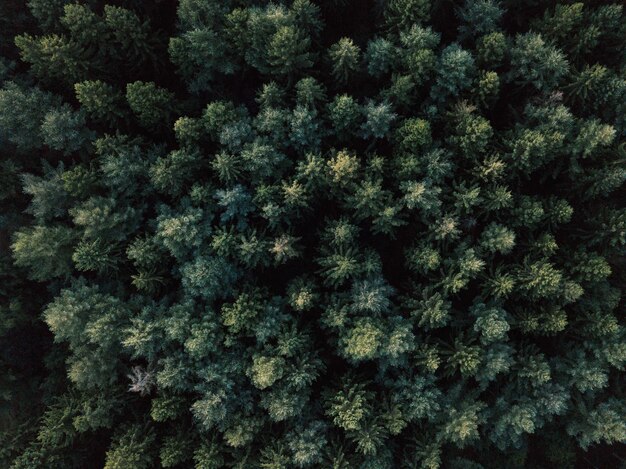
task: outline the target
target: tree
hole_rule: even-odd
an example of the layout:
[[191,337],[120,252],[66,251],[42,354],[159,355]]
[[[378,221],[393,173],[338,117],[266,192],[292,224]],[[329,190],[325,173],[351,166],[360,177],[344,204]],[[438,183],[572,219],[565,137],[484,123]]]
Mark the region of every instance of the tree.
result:
[[396,118],[396,114],[392,112],[391,107],[388,103],[378,103],[370,102],[365,105],[364,112],[366,121],[362,124],[361,128],[362,134],[364,138],[383,138],[390,132],[392,123]]
[[52,32],[59,29],[60,25],[59,19],[63,14],[64,6],[69,2],[65,0],[30,0],[27,4],[31,14],[35,18],[42,29],[47,32]]
[[379,77],[394,69],[397,63],[399,56],[399,51],[395,45],[390,41],[384,38],[377,38],[368,42],[367,49],[365,55],[365,61],[367,64],[367,69],[369,74],[375,77]]
[[561,51],[547,44],[540,34],[534,33],[527,33],[516,36],[514,45],[511,49],[511,78],[523,84],[529,84],[540,90],[552,90],[569,71],[569,64]]
[[155,60],[154,51],[155,46],[149,23],[149,21],[143,21],[131,10],[110,5],[105,5],[103,18],[105,26],[109,29],[112,41],[116,48],[110,54],[115,58],[121,58],[132,66],[135,63],[144,63]]
[[[188,82],[190,91],[195,92],[203,91],[211,88],[211,83],[219,73],[226,74],[232,74],[239,69],[240,65],[230,56],[228,44],[220,34],[212,27],[197,27],[193,29],[184,30],[181,36],[171,38],[169,44],[169,54],[173,63],[177,65],[179,73]],[[184,8],[181,4],[180,11]]]
[[440,41],[440,35],[428,27],[425,28],[418,25],[413,25],[410,29],[401,33],[400,38],[402,45],[408,50],[403,55],[405,65],[416,83],[420,84],[430,78],[436,63],[436,56],[434,50]]
[[332,63],[332,72],[334,77],[341,82],[347,82],[351,74],[357,71],[360,63],[360,48],[349,38],[344,37],[330,47],[329,52],[329,56]]
[[310,46],[310,39],[302,34],[296,27],[284,26],[276,31],[269,42],[267,51],[268,61],[273,74],[291,76],[296,72],[313,66],[312,54],[308,50]]
[[14,83],[7,83],[0,92],[0,131],[3,137],[16,146],[19,150],[24,151],[41,148],[43,144],[43,137],[40,133],[40,128],[47,113],[59,105],[58,98],[37,88],[32,88],[24,90]]
[[429,122],[425,120],[417,118],[412,119],[408,119],[396,130],[396,139],[401,149],[410,152],[415,152],[431,143],[431,128]]
[[70,41],[66,37],[54,34],[37,38],[27,34],[15,37],[16,46],[20,49],[22,60],[31,65],[33,73],[45,80],[60,80],[67,83],[73,83],[87,77],[88,63],[79,44]]
[[311,34],[318,30],[319,20],[317,19],[318,11],[309,1],[297,1],[289,11],[282,6],[270,4],[264,9],[258,7],[250,8],[247,18],[247,26],[249,33],[249,40],[245,53],[246,62],[264,74],[270,74],[292,78],[295,73],[313,66],[314,54],[309,50],[311,45]]
[[28,276],[34,280],[41,281],[50,280],[57,277],[67,277],[72,273],[71,260],[72,248],[75,238],[72,229],[62,225],[38,226],[16,232],[14,240],[11,246],[16,265],[30,270]]
[[77,100],[80,102],[81,106],[88,114],[92,118],[97,121],[101,121],[113,126],[119,119],[125,116],[123,109],[121,109],[123,97],[114,87],[98,80],[96,81],[86,81],[78,83],[74,85]]
[[67,155],[84,148],[93,137],[93,133],[88,130],[85,126],[85,115],[79,111],[73,111],[69,106],[65,105],[60,108],[49,111],[45,116],[41,126],[41,132],[43,137],[44,143],[54,150],[61,151]]
[[459,34],[463,37],[470,35],[475,37],[481,35],[493,32],[497,28],[497,24],[504,12],[497,3],[491,0],[467,0],[462,8],[458,10],[458,15],[463,23],[459,28]]
[[384,12],[386,21],[389,27],[393,28],[404,29],[411,25],[424,22],[429,18],[431,6],[429,0],[392,0],[386,7]]
[[442,51],[438,64],[438,72],[435,84],[431,90],[431,96],[436,100],[440,100],[444,99],[448,96],[457,94],[464,89],[470,87],[475,69],[474,60],[471,54],[456,44],[451,44]]
[[506,38],[502,32],[491,32],[493,33],[486,34],[478,39],[477,44],[477,57],[480,63],[492,66],[496,66],[500,64],[504,58],[507,51],[507,42]]
[[130,467],[145,468],[150,467],[154,461],[149,451],[155,437],[149,433],[146,435],[141,428],[136,427],[129,429],[118,437],[107,454],[105,465],[105,469],[122,469]]
[[361,117],[362,112],[361,108],[354,98],[348,95],[339,95],[328,105],[329,117],[338,137],[344,139],[349,138],[355,132]]
[[156,189],[165,193],[178,194],[182,191],[185,185],[191,178],[194,171],[201,167],[201,157],[196,150],[187,150],[181,149],[172,152],[165,156],[158,158],[149,170],[151,179]]
[[157,127],[161,124],[168,124],[172,110],[173,94],[167,90],[159,88],[152,82],[145,82],[137,81],[126,85],[126,98],[131,109],[135,114],[140,124],[147,128]]

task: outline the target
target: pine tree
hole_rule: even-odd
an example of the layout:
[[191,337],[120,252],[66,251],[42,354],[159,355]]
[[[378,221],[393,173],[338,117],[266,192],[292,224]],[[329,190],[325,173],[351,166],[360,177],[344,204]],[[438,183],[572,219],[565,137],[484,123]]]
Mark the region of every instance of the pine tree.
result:
[[358,70],[360,59],[360,48],[349,38],[344,37],[330,47],[329,54],[332,64],[332,69],[333,75],[339,82],[346,82],[352,73]]
[[623,379],[626,356],[622,293],[626,220],[624,209],[626,103],[624,7],[615,2],[534,2],[391,0],[364,5],[354,0],[115,2],[53,0],[0,1],[0,464],[3,468],[129,467],[263,468],[518,467],[615,467],[625,440]]

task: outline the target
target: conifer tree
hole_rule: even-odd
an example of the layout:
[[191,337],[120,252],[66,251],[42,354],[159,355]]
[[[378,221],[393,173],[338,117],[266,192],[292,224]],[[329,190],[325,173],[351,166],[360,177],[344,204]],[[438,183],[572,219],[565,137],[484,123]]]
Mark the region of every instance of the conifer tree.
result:
[[0,2],[0,468],[381,468],[618,467],[626,440],[624,281],[626,146],[626,16],[619,2],[428,1],[184,0],[176,2],[33,0]]

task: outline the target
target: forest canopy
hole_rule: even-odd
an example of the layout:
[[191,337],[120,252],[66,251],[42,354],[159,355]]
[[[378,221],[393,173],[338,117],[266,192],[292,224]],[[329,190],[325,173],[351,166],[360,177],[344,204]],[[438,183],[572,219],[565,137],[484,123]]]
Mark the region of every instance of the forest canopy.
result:
[[381,469],[626,468],[626,320],[622,295],[626,278],[626,14],[620,1],[466,0],[4,0],[0,2],[0,467],[12,469],[287,468]]

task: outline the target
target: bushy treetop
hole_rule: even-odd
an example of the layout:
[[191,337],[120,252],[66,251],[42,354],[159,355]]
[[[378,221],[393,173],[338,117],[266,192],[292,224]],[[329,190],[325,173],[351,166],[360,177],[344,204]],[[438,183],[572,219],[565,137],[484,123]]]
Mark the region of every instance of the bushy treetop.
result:
[[621,294],[624,284],[626,145],[626,17],[619,3],[394,0],[370,2],[351,0],[182,0],[178,2],[10,0],[0,4],[0,466],[10,468],[387,468],[618,467],[626,440],[626,334]]

